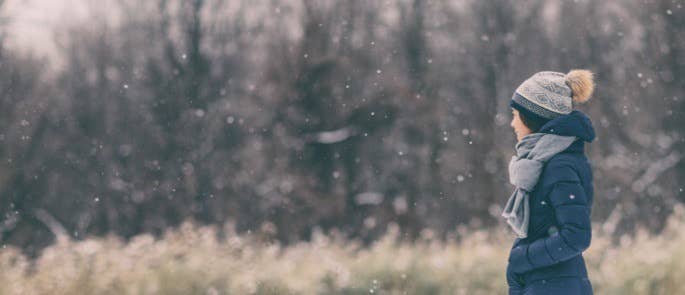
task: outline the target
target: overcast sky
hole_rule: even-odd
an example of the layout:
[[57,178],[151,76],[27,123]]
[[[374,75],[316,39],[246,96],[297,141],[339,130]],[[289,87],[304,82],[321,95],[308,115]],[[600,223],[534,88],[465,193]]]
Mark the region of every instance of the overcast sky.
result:
[[27,50],[31,50],[40,55],[49,57],[54,54],[55,46],[52,33],[53,29],[63,24],[68,20],[71,21],[85,16],[87,4],[96,2],[92,0],[7,0],[3,12],[4,17],[9,17],[8,36],[8,43],[12,46],[16,46]]

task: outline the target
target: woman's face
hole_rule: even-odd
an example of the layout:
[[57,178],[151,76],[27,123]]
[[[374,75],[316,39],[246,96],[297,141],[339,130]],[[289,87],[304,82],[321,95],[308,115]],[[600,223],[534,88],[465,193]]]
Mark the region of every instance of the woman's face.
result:
[[518,110],[514,109],[512,109],[513,118],[510,124],[511,127],[513,128],[517,138],[517,141],[519,141],[525,136],[532,133],[532,130],[531,130],[524,124],[519,115],[519,114]]

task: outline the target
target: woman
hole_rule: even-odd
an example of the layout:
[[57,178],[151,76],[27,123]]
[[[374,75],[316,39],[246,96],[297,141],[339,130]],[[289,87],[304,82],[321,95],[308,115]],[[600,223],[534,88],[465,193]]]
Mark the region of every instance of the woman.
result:
[[510,102],[513,113],[512,127],[517,136],[516,153],[509,165],[510,181],[516,188],[507,202],[503,215],[518,237],[511,248],[507,270],[507,279],[510,294],[593,294],[582,253],[590,246],[591,236],[590,214],[593,197],[592,174],[590,165],[584,153],[584,143],[593,141],[595,134],[590,120],[584,113],[573,109],[575,105],[588,101],[594,89],[593,74],[586,70],[573,70],[566,74],[548,71],[539,72],[522,83],[516,90]]

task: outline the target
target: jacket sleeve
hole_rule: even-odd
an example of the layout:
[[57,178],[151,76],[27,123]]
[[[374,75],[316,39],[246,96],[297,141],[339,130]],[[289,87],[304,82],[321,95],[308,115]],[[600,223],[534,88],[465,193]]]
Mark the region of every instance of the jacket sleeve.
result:
[[527,244],[522,244],[511,250],[509,260],[515,273],[523,273],[535,269],[555,264],[572,258],[580,254],[590,246],[591,236],[590,203],[580,182],[578,175],[569,164],[549,163],[555,166],[549,167],[558,178],[554,183],[549,194],[549,199],[557,221],[558,231],[544,238],[539,239]]

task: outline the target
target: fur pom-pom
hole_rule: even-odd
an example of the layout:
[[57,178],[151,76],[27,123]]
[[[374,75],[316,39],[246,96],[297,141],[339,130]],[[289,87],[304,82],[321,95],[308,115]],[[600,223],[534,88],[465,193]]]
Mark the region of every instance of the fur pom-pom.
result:
[[566,74],[566,80],[569,86],[571,87],[573,95],[573,102],[581,104],[586,102],[590,99],[595,87],[593,79],[593,74],[590,70],[576,69],[577,70],[572,70]]

